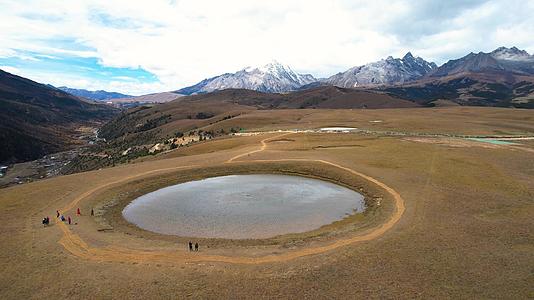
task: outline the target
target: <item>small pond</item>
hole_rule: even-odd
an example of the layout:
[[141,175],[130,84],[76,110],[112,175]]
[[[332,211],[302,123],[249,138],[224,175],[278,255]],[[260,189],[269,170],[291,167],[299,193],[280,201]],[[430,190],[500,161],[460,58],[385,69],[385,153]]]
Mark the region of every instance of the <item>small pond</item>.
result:
[[125,219],[143,229],[161,234],[209,238],[229,238],[233,239],[266,238],[284,234],[306,232],[341,219],[350,214],[361,212],[365,209],[364,198],[361,194],[345,187],[321,180],[296,176],[264,174],[254,175],[235,175],[216,177],[187,182],[160,189],[137,198],[124,208],[123,213]]

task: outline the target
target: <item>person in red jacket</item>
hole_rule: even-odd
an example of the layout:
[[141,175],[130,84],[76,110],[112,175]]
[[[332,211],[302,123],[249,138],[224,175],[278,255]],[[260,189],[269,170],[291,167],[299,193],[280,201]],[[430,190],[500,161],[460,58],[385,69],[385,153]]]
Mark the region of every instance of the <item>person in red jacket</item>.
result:
[[80,208],[77,208],[77,215],[81,215],[81,213]]

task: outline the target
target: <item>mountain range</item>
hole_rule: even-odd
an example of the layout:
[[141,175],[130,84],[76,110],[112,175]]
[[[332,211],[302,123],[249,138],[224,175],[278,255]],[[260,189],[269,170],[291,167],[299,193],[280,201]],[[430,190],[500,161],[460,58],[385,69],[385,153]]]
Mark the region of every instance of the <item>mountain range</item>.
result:
[[257,68],[248,67],[234,73],[227,73],[200,81],[196,84],[175,91],[134,97],[124,97],[120,94],[103,91],[94,92],[63,87],[60,88],[75,95],[98,100],[107,98],[121,106],[127,107],[141,103],[162,103],[184,95],[202,94],[227,89],[246,89],[270,93],[284,93],[329,85],[346,88],[357,88],[382,90],[402,98],[428,105],[437,100],[445,100],[464,105],[480,105],[526,107],[534,107],[531,83],[534,82],[534,56],[515,47],[501,47],[491,52],[471,53],[461,58],[452,60],[438,67],[435,63],[414,56],[409,52],[401,58],[390,57],[363,65],[353,67],[324,79],[317,79],[308,74],[297,74],[290,67],[275,61]]
[[283,93],[323,85],[331,85],[349,88],[405,83],[421,78],[437,68],[436,64],[414,56],[409,52],[401,59],[391,57],[364,65],[351,68],[347,71],[336,74],[328,78],[319,80],[308,74],[299,74],[293,71],[290,67],[275,61],[261,67],[253,68],[249,67],[234,73],[228,73],[206,79],[194,85],[176,91],[176,93],[187,95],[204,93],[227,89],[247,89],[265,92]]
[[534,76],[534,57],[526,52],[515,47],[509,48],[501,47],[489,53],[471,53],[459,59],[451,60],[439,67],[433,62],[429,62],[420,57],[415,57],[409,52],[402,58],[394,58],[390,56],[385,59],[359,66],[356,66],[327,78],[318,80],[311,75],[296,74],[289,66],[285,66],[275,61],[262,67],[254,68],[246,68],[235,73],[228,73],[203,80],[197,84],[175,91],[180,94],[189,95],[203,93],[226,89],[247,89],[265,92],[276,92],[280,93],[324,85],[331,85],[348,88],[369,88],[381,86],[400,85],[421,81],[428,81],[451,76],[488,73],[493,80],[504,79],[510,83],[522,80],[517,76]]
[[438,67],[434,62],[429,62],[419,57],[414,57],[409,51],[402,59],[390,57],[376,62],[369,63],[365,65],[353,67],[346,71],[334,75],[322,81],[326,83],[337,86],[350,88],[381,85],[401,84],[419,79],[430,73]]
[[123,98],[129,98],[134,96],[119,93],[117,92],[110,92],[102,90],[92,91],[84,89],[79,89],[71,88],[64,86],[62,86],[57,88],[61,90],[75,96],[82,97],[88,99],[100,101],[104,101],[112,99]]
[[117,98],[106,101],[109,102],[116,106],[124,108],[132,107],[143,104],[158,103],[162,103],[169,102],[175,100],[180,97],[185,96],[174,92],[161,92],[159,93],[155,93],[144,95],[138,96],[134,96],[127,98]]
[[489,53],[480,52],[478,53],[471,53],[459,59],[451,60],[440,67],[430,74],[430,77],[441,77],[469,73],[487,73],[496,75],[500,74],[513,80],[512,76],[534,76],[534,55],[529,55],[526,51],[513,47],[511,48],[501,47]]
[[418,80],[401,85],[384,87],[380,89],[400,98],[407,99],[425,105],[431,105],[436,101],[447,102],[462,105],[491,106],[525,108],[534,108],[534,56],[529,54],[525,50],[520,50],[515,47],[509,48],[501,47],[491,52],[471,53],[459,59],[451,60],[426,75]]

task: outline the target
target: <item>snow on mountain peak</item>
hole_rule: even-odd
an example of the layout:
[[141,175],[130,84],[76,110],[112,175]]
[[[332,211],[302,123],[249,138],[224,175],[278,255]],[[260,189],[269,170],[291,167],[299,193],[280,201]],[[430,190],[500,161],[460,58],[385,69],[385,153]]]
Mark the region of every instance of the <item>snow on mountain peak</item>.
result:
[[385,59],[367,64],[362,66],[354,67],[345,72],[336,74],[325,80],[328,83],[342,87],[350,87],[402,83],[418,79],[422,77],[438,66],[433,63],[430,63],[419,57],[414,57],[409,51],[402,59],[389,56]]
[[268,73],[275,75],[281,75],[286,73],[291,74],[295,74],[291,68],[287,65],[284,65],[275,60],[272,61],[262,66],[257,68],[257,69],[261,71],[261,72]]
[[534,60],[534,57],[524,50],[521,50],[514,46],[513,48],[500,47],[490,53],[490,55],[496,59],[501,60],[523,61],[528,60]]
[[295,72],[287,65],[283,65],[274,59],[271,62],[259,67],[247,67],[238,72],[225,74],[208,79],[202,81],[196,85],[179,90],[178,92],[184,92],[187,94],[202,93],[231,88],[236,88],[248,89],[266,92],[285,92],[297,89],[302,86],[317,81],[312,75],[306,74],[299,74]]

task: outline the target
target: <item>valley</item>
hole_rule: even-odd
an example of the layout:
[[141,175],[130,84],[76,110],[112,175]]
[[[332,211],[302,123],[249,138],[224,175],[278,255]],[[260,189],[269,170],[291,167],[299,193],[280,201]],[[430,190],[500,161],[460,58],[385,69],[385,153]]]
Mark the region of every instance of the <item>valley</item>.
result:
[[5,164],[34,160],[48,154],[72,149],[85,143],[79,138],[83,135],[76,131],[83,127],[99,127],[105,122],[111,119],[119,111],[109,106],[84,100],[50,87],[0,70],[0,143],[2,147],[0,151],[0,163]]

